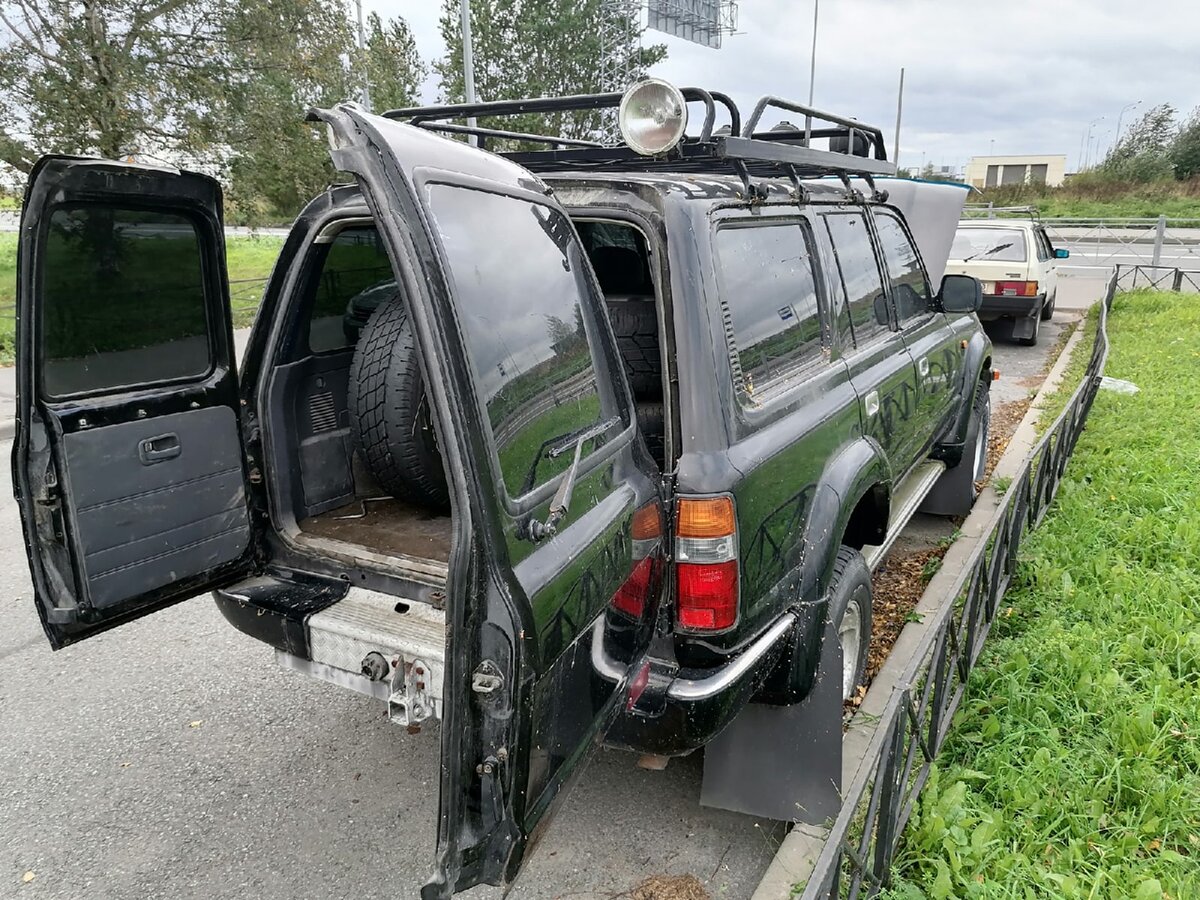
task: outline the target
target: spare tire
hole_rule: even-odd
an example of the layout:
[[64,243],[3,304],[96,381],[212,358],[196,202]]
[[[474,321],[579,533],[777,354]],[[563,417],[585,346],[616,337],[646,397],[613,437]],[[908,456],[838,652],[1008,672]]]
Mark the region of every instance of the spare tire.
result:
[[349,380],[350,424],[355,447],[383,489],[394,497],[441,511],[449,508],[449,495],[445,473],[432,423],[413,332],[402,299],[397,295],[379,305],[362,328],[351,365]]

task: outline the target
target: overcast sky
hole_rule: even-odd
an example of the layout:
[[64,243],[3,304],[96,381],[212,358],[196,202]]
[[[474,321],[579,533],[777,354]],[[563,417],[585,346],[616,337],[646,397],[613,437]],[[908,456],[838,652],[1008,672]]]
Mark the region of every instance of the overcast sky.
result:
[[[1093,157],[1111,143],[1122,106],[1141,99],[1143,105],[1125,113],[1122,129],[1148,106],[1169,101],[1185,114],[1200,103],[1200,4],[1181,0],[996,0],[822,0],[820,9],[814,106],[882,126],[891,155],[900,66],[906,67],[900,164],[963,165],[972,154],[1058,153],[1068,155],[1068,171],[1075,171],[1088,122],[1103,116],[1093,129]],[[692,85],[727,91],[746,110],[765,92],[805,101],[808,92],[813,0],[740,0],[739,33],[726,37],[721,50],[711,50],[648,31],[643,40],[668,44],[669,56],[653,73],[682,86]],[[436,0],[364,0],[364,5],[385,17],[403,15],[409,22],[426,61],[444,53],[436,21],[442,4]],[[427,83],[425,101],[436,101],[437,84]]]

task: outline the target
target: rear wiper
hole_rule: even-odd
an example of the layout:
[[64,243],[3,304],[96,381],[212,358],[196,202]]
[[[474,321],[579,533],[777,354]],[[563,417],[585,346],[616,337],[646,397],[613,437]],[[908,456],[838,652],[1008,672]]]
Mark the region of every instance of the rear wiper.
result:
[[1013,246],[1015,242],[1009,240],[1009,242],[997,245],[989,249],[965,258],[963,261],[968,262],[982,256],[987,256]]
[[543,523],[535,519],[530,520],[527,533],[534,542],[539,541],[557,533],[557,527],[568,511],[578,470],[583,444],[601,434],[620,421],[618,417],[614,417],[600,422],[581,432],[573,442],[567,441],[548,450],[545,455],[552,460],[573,449],[573,459],[552,500],[546,521]]

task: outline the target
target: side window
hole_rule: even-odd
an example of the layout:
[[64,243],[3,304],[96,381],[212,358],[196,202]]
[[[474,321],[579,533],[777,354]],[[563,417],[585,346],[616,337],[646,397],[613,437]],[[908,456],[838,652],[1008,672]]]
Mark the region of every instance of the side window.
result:
[[374,225],[359,225],[339,231],[328,246],[317,283],[308,329],[309,350],[316,353],[344,349],[356,343],[359,332],[377,306],[397,294],[397,288],[385,249]]
[[[601,392],[588,334],[595,333],[594,307],[582,302],[592,290],[585,257],[566,218],[553,209],[527,200],[441,184],[429,188],[430,204],[453,277],[459,320],[499,457],[499,466],[507,494],[516,499],[570,467],[575,443],[582,435],[593,434],[583,446],[583,456],[623,429],[629,418],[613,391]],[[602,372],[608,373],[608,361],[602,361]]]
[[1041,261],[1049,260],[1053,256],[1048,238],[1044,230],[1038,229],[1035,234],[1037,249],[1037,258]]
[[41,288],[43,315],[40,332],[43,392],[51,396],[92,393],[205,376],[211,369],[203,248],[194,221],[176,213],[82,205],[57,208],[50,216],[46,238],[44,278]]
[[751,401],[797,370],[822,359],[821,326],[812,255],[802,226],[791,223],[748,227],[723,227],[715,235],[721,300],[728,323],[727,334],[735,378],[740,378],[742,394]]
[[933,311],[932,296],[924,271],[912,242],[899,220],[890,214],[876,212],[875,220],[885,264],[898,319],[902,323],[915,317],[926,315]]
[[889,307],[872,242],[868,233],[866,220],[860,212],[823,215],[836,260],[838,281],[848,301],[855,344],[861,348],[891,333]]

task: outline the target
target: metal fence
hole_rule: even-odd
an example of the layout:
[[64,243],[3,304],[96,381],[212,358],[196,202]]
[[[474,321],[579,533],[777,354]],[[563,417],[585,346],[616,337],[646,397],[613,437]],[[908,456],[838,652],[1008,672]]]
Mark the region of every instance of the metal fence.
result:
[[1087,373],[1062,413],[1031,451],[989,525],[986,538],[977,546],[951,592],[956,601],[943,607],[922,641],[889,700],[859,771],[844,793],[844,801],[803,893],[803,899],[871,897],[890,882],[890,869],[904,829],[966,691],[969,675],[978,658],[1000,603],[1012,579],[1023,534],[1040,523],[1054,497],[1097,392],[1108,353],[1107,316],[1117,285],[1115,273],[1109,280]]
[[1187,270],[1175,267],[1132,264],[1134,265],[1118,264],[1116,270],[1117,290],[1131,290],[1139,288],[1148,288],[1188,293],[1200,293],[1200,267],[1194,270]]

